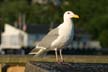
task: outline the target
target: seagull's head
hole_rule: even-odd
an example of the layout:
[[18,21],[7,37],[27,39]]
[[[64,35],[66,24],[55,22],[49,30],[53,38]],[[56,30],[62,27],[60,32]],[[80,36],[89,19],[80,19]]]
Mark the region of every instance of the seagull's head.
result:
[[76,14],[75,14],[71,11],[66,11],[64,14],[64,18],[78,18],[80,17]]

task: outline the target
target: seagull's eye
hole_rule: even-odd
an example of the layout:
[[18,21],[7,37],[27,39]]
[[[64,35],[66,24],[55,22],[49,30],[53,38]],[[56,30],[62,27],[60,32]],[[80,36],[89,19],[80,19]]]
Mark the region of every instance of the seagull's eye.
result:
[[70,14],[70,12],[66,13],[69,14]]

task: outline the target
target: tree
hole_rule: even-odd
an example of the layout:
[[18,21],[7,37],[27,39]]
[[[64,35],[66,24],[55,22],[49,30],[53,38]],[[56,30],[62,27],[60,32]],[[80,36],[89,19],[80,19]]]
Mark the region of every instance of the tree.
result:
[[106,14],[98,16],[97,16],[92,19],[85,25],[85,29],[94,36],[92,37],[96,39],[97,39],[102,31],[107,29],[108,27],[108,23],[107,25],[108,21],[108,15]]
[[103,30],[100,34],[99,39],[101,42],[102,47],[107,48],[108,46],[108,28],[107,30]]
[[26,16],[26,20],[27,24],[51,24],[53,21],[54,25],[56,22],[56,24],[60,24],[62,22],[63,18],[62,18],[63,13],[67,10],[71,10],[79,15],[80,15],[80,19],[78,20],[74,20],[75,22],[74,21],[75,25],[77,21],[78,27],[78,28],[82,28],[86,31],[90,33],[93,37],[93,39],[97,39],[98,41],[98,39],[101,35],[102,32],[108,28],[108,8],[107,10],[108,6],[108,0],[61,0],[62,2],[60,6],[58,7],[54,6],[52,3],[44,4],[38,4],[40,3],[32,4],[28,4],[29,0],[0,0],[0,15],[3,19],[3,21],[8,23],[10,24],[14,23],[15,20],[17,20],[19,13],[27,15]]
[[28,8],[27,2],[24,0],[16,1],[18,0],[13,0],[9,1],[6,1],[1,4],[0,9],[0,15],[2,15],[4,22],[10,23],[10,24],[14,22],[17,18],[19,13],[26,13]]

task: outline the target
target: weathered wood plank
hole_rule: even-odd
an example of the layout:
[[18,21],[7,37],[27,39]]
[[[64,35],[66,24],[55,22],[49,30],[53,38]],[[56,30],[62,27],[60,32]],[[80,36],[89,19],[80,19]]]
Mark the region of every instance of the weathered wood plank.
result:
[[2,64],[0,64],[0,72],[2,72]]
[[[0,64],[5,63],[26,63],[30,61],[46,62],[55,62],[56,60],[55,61],[55,56],[51,56],[39,57],[34,57],[31,55],[0,55]],[[64,57],[64,61],[67,62],[80,63],[108,63],[108,55],[102,56],[103,55],[98,56],[94,55],[65,55]]]
[[25,67],[25,72],[72,72],[73,68],[72,68],[70,63],[61,63],[49,62],[51,63],[45,62],[28,62]]
[[25,67],[25,72],[108,72],[108,64],[103,64],[99,63],[97,64],[98,63],[93,64],[95,63],[90,64],[92,63],[59,63],[49,62],[51,63],[47,62],[28,62]]
[[33,64],[34,63],[28,62],[25,67],[25,72],[49,72],[43,68],[40,67]]

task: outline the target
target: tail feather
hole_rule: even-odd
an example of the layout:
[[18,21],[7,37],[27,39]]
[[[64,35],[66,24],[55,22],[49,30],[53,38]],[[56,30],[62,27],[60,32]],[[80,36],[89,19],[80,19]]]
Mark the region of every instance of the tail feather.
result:
[[42,48],[38,49],[40,48],[36,48],[32,50],[29,54],[34,54],[36,56],[44,56],[46,53],[46,49]]

